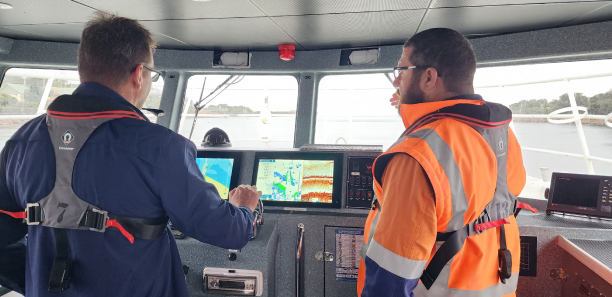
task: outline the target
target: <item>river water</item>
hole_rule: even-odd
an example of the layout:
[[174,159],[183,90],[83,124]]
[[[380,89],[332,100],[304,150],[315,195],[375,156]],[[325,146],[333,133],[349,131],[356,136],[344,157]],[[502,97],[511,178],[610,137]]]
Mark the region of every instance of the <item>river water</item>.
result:
[[[232,117],[198,118],[196,127],[191,138],[196,144],[200,144],[206,131],[213,127],[218,127],[226,131],[235,147],[267,148],[287,148],[292,147],[295,128],[295,116],[274,117],[270,120],[268,137],[273,140],[266,143],[259,140],[263,125],[257,116],[249,117]],[[341,118],[343,117],[327,118],[318,117],[315,134],[315,143],[342,143],[357,144],[378,144],[388,148],[405,129],[399,118],[363,117]],[[514,131],[522,147],[545,149],[569,153],[582,154],[582,149],[575,124],[558,124],[523,122],[514,122]],[[530,151],[523,151],[524,163],[529,176],[541,178],[541,167],[547,167],[552,172],[588,173],[586,163],[583,159]],[[583,125],[589,151],[591,156],[612,159],[612,128],[601,126]],[[595,174],[606,175],[612,175],[612,164],[597,161],[593,161]],[[184,136],[188,136],[193,120],[187,119],[180,132]]]
[[[295,122],[295,115],[275,115],[264,125],[258,116],[199,117],[191,139],[199,146],[206,131],[217,126],[227,132],[234,147],[255,148],[291,148],[294,140]],[[341,117],[329,118],[318,117],[315,134],[315,143],[326,143],[373,144],[381,144],[387,149],[405,129],[399,118],[361,117],[346,118]],[[582,149],[575,124],[558,125],[547,123],[513,122],[515,133],[522,147],[537,148],[578,154],[582,154]],[[582,159],[523,150],[524,163],[529,176],[541,178],[540,167],[547,167],[553,172],[587,173],[586,162]],[[583,125],[590,155],[612,160],[612,127]],[[593,160],[595,174],[612,176],[612,164]],[[0,126],[0,145],[2,146],[19,127],[18,125]],[[186,119],[179,133],[188,137],[194,119]],[[261,141],[262,136],[268,136],[269,141]]]

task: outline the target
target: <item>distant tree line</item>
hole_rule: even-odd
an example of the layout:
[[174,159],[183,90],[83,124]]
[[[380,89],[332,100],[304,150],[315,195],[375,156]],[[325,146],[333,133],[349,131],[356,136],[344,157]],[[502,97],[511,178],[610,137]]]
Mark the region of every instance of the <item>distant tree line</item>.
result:
[[[547,99],[541,99],[521,100],[520,102],[512,104],[509,107],[514,114],[548,114],[558,109],[570,106],[569,97],[567,92],[556,99],[549,102]],[[612,89],[607,92],[598,94],[591,97],[586,96],[582,93],[575,93],[576,102],[578,106],[582,106],[587,108],[589,114],[598,115],[606,115],[612,112]]]
[[225,104],[221,104],[217,105],[210,105],[201,110],[202,113],[217,114],[259,114],[259,112],[254,111],[250,108],[245,106],[232,106]]
[[[226,104],[219,104],[217,105],[209,105],[202,109],[199,113],[202,114],[258,114],[261,112],[252,110],[252,108],[244,106],[234,106]],[[272,114],[295,114],[296,110],[291,110],[289,111],[271,111]],[[191,114],[195,113],[195,109],[193,106],[189,106],[188,113]]]

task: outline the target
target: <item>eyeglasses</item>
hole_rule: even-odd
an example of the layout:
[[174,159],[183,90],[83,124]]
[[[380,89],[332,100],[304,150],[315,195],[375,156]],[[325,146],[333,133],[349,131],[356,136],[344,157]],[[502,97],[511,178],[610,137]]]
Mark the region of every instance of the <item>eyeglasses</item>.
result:
[[396,80],[398,76],[399,78],[400,72],[400,71],[414,69],[418,67],[419,66],[408,66],[404,67],[394,67],[393,70],[394,77]]
[[147,69],[152,72],[151,75],[152,82],[156,82],[162,74],[162,72],[155,70],[154,69],[143,64],[143,67]]
[[[400,72],[400,71],[414,69],[418,68],[425,69],[426,69],[432,66],[408,66],[404,67],[394,67],[393,70],[394,77],[396,80],[398,76],[399,78]],[[440,77],[440,75],[438,72],[438,76]]]

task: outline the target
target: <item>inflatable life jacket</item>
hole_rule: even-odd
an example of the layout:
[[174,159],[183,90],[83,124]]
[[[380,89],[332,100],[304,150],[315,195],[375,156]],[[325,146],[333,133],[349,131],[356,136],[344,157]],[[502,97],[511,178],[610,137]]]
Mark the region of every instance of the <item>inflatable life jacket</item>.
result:
[[[508,125],[511,120],[511,112],[501,105],[469,100],[461,100],[464,104],[448,101],[439,103],[441,108],[425,115],[410,124],[397,142],[387,151],[376,159],[373,167],[376,195],[380,196],[383,190],[382,177],[386,167],[393,157],[398,154],[407,154],[413,157],[424,169],[434,189],[444,189],[435,191],[436,205],[449,210],[443,218],[439,217],[439,225],[445,225],[445,231],[437,234],[436,242],[441,244],[422,273],[420,279],[425,289],[429,290],[444,269],[451,269],[447,264],[462,250],[468,237],[477,236],[490,229],[499,228],[499,247],[497,252],[499,281],[505,285],[508,279],[518,280],[512,273],[512,255],[506,245],[505,225],[510,223],[509,217],[516,214],[523,208],[538,212],[527,205],[519,202],[509,191],[506,171],[509,130]],[[469,168],[473,152],[467,157],[465,150],[472,150],[469,145],[481,143],[487,147],[482,150],[497,168],[495,190],[492,197],[478,197],[478,199],[491,199],[477,202],[485,206],[476,218],[467,222],[466,212],[469,206],[467,195],[475,195],[463,186],[462,176],[476,178],[468,173],[474,169]],[[365,259],[377,225],[379,215],[384,204],[375,199],[366,225],[367,241],[363,246],[361,256]],[[461,143],[448,141],[447,136],[463,138]],[[508,288],[499,287],[499,292],[514,291],[511,283]],[[447,284],[440,289],[451,295]],[[439,121],[453,119],[442,125]],[[364,279],[359,279],[362,287]],[[511,160],[522,163],[523,160]],[[418,285],[415,292],[419,290]]]
[[72,185],[73,168],[79,152],[90,136],[99,126],[106,122],[120,118],[146,120],[128,106],[103,100],[73,95],[64,95],[55,99],[52,104],[48,107],[46,119],[49,134],[54,148],[56,163],[56,179],[55,186],[49,195],[34,203],[28,203],[24,212],[9,212],[0,210],[0,212],[18,219],[24,219],[25,223],[31,226],[42,226],[54,228],[56,243],[56,255],[49,280],[49,292],[58,292],[68,289],[70,285],[70,271],[69,248],[67,229],[89,230],[96,232],[105,232],[110,228],[118,229],[132,244],[135,238],[146,239],[154,239],[162,235],[166,229],[168,217],[149,219],[117,216],[84,201],[74,193]]

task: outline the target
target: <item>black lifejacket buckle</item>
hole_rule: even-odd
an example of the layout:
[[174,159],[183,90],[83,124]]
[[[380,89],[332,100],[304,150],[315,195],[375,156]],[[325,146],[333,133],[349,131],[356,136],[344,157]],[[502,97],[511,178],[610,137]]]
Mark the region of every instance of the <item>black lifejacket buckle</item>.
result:
[[90,211],[86,211],[78,226],[86,227],[90,229],[88,230],[99,232],[105,232],[107,227],[107,222],[109,219],[108,212],[94,208]]
[[27,225],[39,225],[43,220],[42,210],[40,204],[38,203],[28,203],[26,206],[26,216],[27,214],[25,221]]

